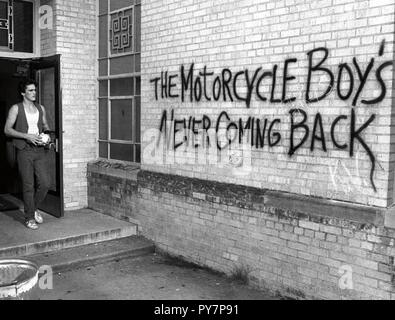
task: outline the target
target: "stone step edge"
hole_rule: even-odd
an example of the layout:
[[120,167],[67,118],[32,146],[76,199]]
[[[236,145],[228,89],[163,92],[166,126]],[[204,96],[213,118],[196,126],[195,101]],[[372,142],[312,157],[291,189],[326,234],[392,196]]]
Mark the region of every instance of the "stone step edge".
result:
[[131,223],[131,226],[89,233],[85,234],[66,237],[58,239],[45,241],[12,247],[4,248],[0,249],[0,259],[13,258],[21,258],[21,257],[44,253],[48,253],[61,250],[92,244],[134,236],[137,234],[137,226]]
[[[155,245],[152,243],[141,244],[140,246],[125,250],[120,250],[98,254],[80,257],[80,258],[68,260],[62,260],[62,249],[54,254],[59,256],[60,260],[54,263],[46,263],[46,259],[45,254],[41,254],[32,256],[29,256],[22,258],[31,261],[37,264],[39,268],[43,266],[47,266],[51,267],[53,273],[60,273],[72,270],[89,267],[123,259],[134,258],[151,254],[155,252]],[[66,249],[67,250],[71,250],[74,248]]]

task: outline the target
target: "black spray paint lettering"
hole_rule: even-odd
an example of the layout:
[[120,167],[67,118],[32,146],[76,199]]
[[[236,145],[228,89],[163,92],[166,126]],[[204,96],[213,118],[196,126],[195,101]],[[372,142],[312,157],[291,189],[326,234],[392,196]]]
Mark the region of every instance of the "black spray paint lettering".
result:
[[[240,118],[234,122],[226,111],[222,111],[215,121],[215,130],[218,135],[221,129],[225,129],[229,144],[238,142],[242,143],[244,137],[247,137],[253,147],[260,148],[264,148],[266,139],[269,147],[273,147],[279,144],[282,139],[280,132],[275,130],[282,122],[280,118],[275,118],[271,120],[267,118],[261,119],[253,117],[249,117],[245,120]],[[327,152],[327,141],[329,140],[325,132],[321,114],[317,113],[314,118],[312,130],[310,127],[307,113],[301,109],[293,109],[289,111],[290,119],[290,146],[288,154],[292,156],[310,139],[310,149],[313,153],[316,148],[316,141],[320,146],[320,150]],[[342,150],[349,148],[350,157],[354,156],[355,142],[359,142],[373,161],[373,154],[361,135],[375,119],[375,115],[372,115],[360,128],[356,128],[356,114],[355,110],[351,110],[351,116],[342,115],[336,118],[330,127],[330,138],[336,148]],[[171,110],[170,131],[167,126],[168,121],[167,110],[162,114],[160,131],[168,141],[169,136],[172,136],[173,142],[172,146],[175,150],[182,145],[187,143],[191,137],[185,132],[190,131],[195,136],[199,134],[198,128],[202,129],[204,135],[208,134],[208,130],[212,128],[213,121],[206,115],[199,119],[194,117],[184,118],[178,119],[174,117],[174,110]],[[335,133],[340,121],[350,119],[350,131],[349,144],[341,144],[337,141]],[[302,134],[302,138],[297,142],[295,138],[296,133]],[[176,139],[176,137],[182,130],[182,139]],[[194,148],[205,147],[195,143]],[[210,140],[206,138],[206,146],[210,145]],[[223,146],[217,145],[219,150],[223,150]],[[229,133],[234,130],[236,134]]]
[[[193,117],[177,119],[174,115],[174,110],[171,110],[171,119],[168,119],[168,112],[164,111],[161,118],[160,133],[164,138],[168,149],[176,150],[182,146],[192,145],[195,149],[210,147],[209,131],[215,122],[216,143],[217,149],[221,151],[237,142],[241,144],[245,136],[253,148],[264,149],[267,145],[269,149],[274,148],[282,142],[283,138],[279,129],[283,121],[279,118],[270,119],[266,118],[262,119],[248,116],[247,120],[240,118],[234,121],[226,111],[222,111],[214,122],[206,114],[199,118]],[[371,162],[371,171],[370,178],[373,189],[377,191],[373,180],[376,163],[376,158],[362,136],[363,132],[376,120],[374,114],[358,128],[356,124],[357,120],[356,110],[351,109],[351,116],[341,115],[335,118],[330,126],[330,133],[325,132],[321,114],[315,113],[312,129],[309,125],[307,113],[301,109],[291,109],[289,113],[290,120],[283,123],[289,123],[290,143],[288,153],[291,157],[310,140],[310,150],[313,154],[317,148],[326,154],[328,151],[327,144],[330,140],[336,149],[343,150],[349,149],[349,156],[353,158],[356,143],[360,144],[367,154]],[[347,143],[341,144],[336,137],[336,130],[341,121],[349,121],[350,134]],[[203,144],[196,143],[196,139],[200,133]],[[225,134],[220,134],[221,130],[225,130]],[[220,139],[225,136],[226,142]],[[296,138],[297,133],[300,137]]]
[[[305,98],[307,103],[312,103],[320,101],[324,99],[333,91],[335,84],[335,75],[333,72],[325,63],[328,59],[329,55],[329,49],[322,47],[312,50],[307,53],[309,59],[309,63],[307,83]],[[365,69],[362,68],[356,57],[352,58],[352,64],[342,62],[338,67],[336,90],[337,96],[342,100],[347,100],[352,97],[352,105],[354,108],[358,104],[363,91],[375,65],[375,58],[371,58]],[[386,96],[387,89],[382,77],[383,70],[393,65],[393,60],[387,61],[379,65],[375,73],[375,79],[380,87],[380,92],[379,96],[371,100],[363,99],[359,102],[366,105],[377,104],[383,101]],[[327,88],[318,97],[314,98],[311,97],[312,79],[314,75],[325,75],[328,80]],[[385,40],[381,44],[378,54],[380,58],[384,54],[385,46]],[[345,77],[349,83],[348,88],[345,93],[341,90]],[[313,63],[317,55],[321,56],[318,63]],[[356,72],[357,78],[353,76]],[[358,79],[359,84],[355,83]]]
[[[326,143],[321,113],[317,113],[316,117],[315,118],[313,130],[312,135],[310,151],[313,152],[315,148],[315,142],[320,140],[321,144],[322,150],[327,153]],[[319,130],[319,135],[317,135],[317,130]]]
[[[215,128],[217,149],[221,151],[227,147],[237,142],[241,143],[246,136],[252,147],[263,148],[267,145],[271,148],[276,146],[281,142],[282,138],[280,132],[276,130],[281,123],[281,119],[277,118],[270,120],[267,118],[262,121],[258,118],[253,117],[249,117],[246,121],[241,118],[233,122],[226,111],[221,112],[221,113],[214,122],[206,114],[198,119],[194,117],[182,118],[178,118],[174,117],[174,110],[172,110],[170,120],[167,111],[162,112],[160,131],[162,137],[163,136],[169,149],[176,150],[184,145],[187,146],[192,145],[196,148],[206,148],[211,146],[211,142],[208,133],[210,129]],[[204,135],[200,141],[205,141],[205,145],[195,144],[190,144],[191,140],[195,138],[199,134]],[[221,144],[220,137],[227,137],[226,144]],[[225,131],[224,135],[219,134],[221,130]],[[264,128],[261,127],[261,122],[264,122]]]
[[[350,128],[349,145],[346,144],[340,145],[335,137],[335,131],[340,120],[349,120],[348,116],[343,115],[336,118],[331,126],[330,137],[335,147],[341,150],[349,149],[349,155],[352,159],[354,155],[355,145],[357,141],[363,147],[371,162],[371,169],[370,178],[372,186],[375,192],[377,191],[374,181],[374,174],[376,163],[376,159],[372,151],[366,143],[362,136],[362,134],[372,123],[375,119],[375,115],[371,115],[369,119],[361,126],[357,130],[356,125],[356,110],[351,109],[350,123],[349,128]],[[291,119],[290,140],[289,156],[293,156],[300,147],[301,149],[309,137],[310,129],[307,123],[308,117],[306,112],[300,109],[292,109],[290,112]],[[325,132],[323,127],[321,114],[317,113],[315,117],[310,149],[313,153],[315,149],[315,141],[317,140],[321,142],[321,147],[322,151],[327,152]],[[301,133],[303,137],[296,145],[294,136],[296,132]],[[296,119],[297,115],[302,115],[303,119],[298,121]],[[320,135],[317,136],[318,127]]]
[[[306,124],[307,120],[308,117],[306,112],[301,109],[293,109],[289,111],[291,118],[290,139],[290,146],[289,155],[292,156],[299,148],[303,146],[307,139],[309,135],[309,128]],[[296,145],[295,144],[294,137],[295,131],[300,130],[298,129],[302,129],[304,135],[303,136],[302,140]],[[297,114],[301,114],[303,116],[303,120],[297,123],[295,123],[295,118]]]
[[[194,62],[188,68],[181,66],[180,74],[171,74],[167,71],[162,72],[160,76],[149,81],[154,84],[155,100],[180,98],[183,103],[188,98],[189,102],[214,101],[240,101],[245,103],[246,107],[250,107],[254,95],[258,101],[269,102],[273,104],[294,102],[297,98],[293,96],[287,97],[288,85],[297,78],[290,72],[290,66],[298,62],[297,58],[291,58],[284,61],[282,79],[279,78],[279,65],[275,64],[271,70],[264,70],[260,67],[251,72],[248,69],[234,73],[228,68],[222,69],[219,75],[209,72],[207,66],[204,66],[203,71],[196,72]],[[328,49],[324,47],[319,47],[308,52],[308,72],[305,99],[307,103],[314,103],[326,99],[333,91],[343,102],[352,98],[352,106],[356,106],[358,103],[368,80],[375,68],[376,61],[373,56],[364,69],[356,57],[350,62],[342,62],[334,72],[327,64],[330,54]],[[359,102],[366,105],[378,104],[386,98],[387,88],[382,75],[384,70],[393,65],[393,60],[383,62],[375,69],[375,80],[378,84],[380,89],[379,95],[370,100],[363,99]],[[322,76],[327,79],[327,85],[316,97],[312,97],[312,91],[317,93],[318,89],[314,87],[314,77]],[[262,85],[270,80],[270,89],[268,93],[263,94]],[[383,56],[385,49],[385,41],[383,41],[379,50],[379,57]],[[246,88],[246,94],[240,94],[239,90],[240,86]],[[279,82],[282,86],[281,91],[278,95],[276,91]],[[347,88],[342,90],[344,83]]]
[[[353,93],[354,85],[354,78],[352,70],[348,64],[344,63],[343,63],[339,65],[338,77],[337,86],[337,93],[340,99],[343,100],[348,100],[352,94]],[[347,94],[344,95],[341,89],[341,85],[343,82],[343,74],[346,72],[349,78],[349,80],[350,84],[348,89]]]
[[[198,73],[193,62],[187,69],[183,64],[179,74],[171,74],[167,71],[162,72],[160,76],[151,80],[154,85],[156,99],[179,99],[183,102],[220,101],[241,101],[249,108],[254,95],[258,101],[275,104],[294,102],[297,98],[288,94],[288,84],[297,79],[290,70],[291,65],[299,62],[295,57],[285,60],[282,72],[282,78],[279,78],[279,65],[275,64],[269,71],[260,67],[251,72],[247,69],[234,72],[228,68],[223,69],[217,75],[206,67]],[[308,52],[308,75],[305,99],[308,104],[326,99],[331,94],[336,95],[340,100],[347,101],[355,108],[358,104],[369,105],[378,104],[386,98],[387,88],[383,78],[383,71],[393,65],[393,61],[383,61],[378,66],[374,56],[363,67],[355,56],[350,62],[342,61],[334,71],[329,63],[330,53],[326,47],[320,47]],[[175,119],[173,109],[169,120],[166,110],[162,115],[160,130],[169,148],[170,144],[175,150],[183,145],[191,145],[196,149],[212,145],[207,131],[215,127],[217,136],[217,148],[221,150],[237,141],[240,143],[245,136],[250,140],[251,146],[261,150],[265,147],[272,148],[281,143],[282,139],[281,133],[275,129],[281,125],[281,119],[262,119],[251,117],[245,120],[232,121],[225,110],[214,122],[206,114],[201,118]],[[310,151],[314,152],[317,147],[327,153],[327,142],[331,141],[336,149],[349,151],[350,158],[354,156],[355,145],[359,143],[367,154],[371,162],[371,184],[376,192],[376,187],[373,180],[376,163],[376,158],[362,136],[364,132],[376,118],[374,114],[358,128],[356,112],[353,108],[350,116],[338,115],[330,125],[330,139],[327,138],[322,117],[319,112],[315,115],[312,128],[309,127],[308,116],[304,110],[294,109],[289,111],[290,121],[283,123],[290,123],[290,136],[289,155],[293,156],[310,138]],[[361,98],[368,80],[378,83],[379,94],[371,99]],[[340,140],[335,131],[339,125],[346,126],[349,120],[350,135],[348,141]],[[317,89],[314,80],[318,77],[323,77],[327,79],[326,87]],[[219,130],[225,130],[226,144],[219,142]],[[380,45],[378,56],[383,57],[385,50],[385,40]],[[199,144],[194,142],[200,130],[205,135]],[[276,92],[277,84],[283,83],[281,92]],[[269,92],[263,92],[263,87],[269,87]],[[297,141],[296,132],[303,137]],[[245,88],[244,93],[239,92],[240,87]],[[313,99],[311,92],[317,93]]]
[[[368,105],[372,104],[376,104],[380,102],[385,98],[387,89],[385,84],[382,78],[382,73],[384,69],[388,67],[393,66],[393,61],[387,61],[380,65],[376,71],[376,80],[379,82],[381,90],[381,94],[376,98],[372,100],[362,100],[361,102]],[[385,48],[385,40],[383,40],[379,51],[379,57],[383,56]]]
[[[307,54],[309,58],[309,67],[306,92],[306,102],[309,103],[317,102],[324,99],[327,95],[328,96],[332,89],[334,84],[334,76],[332,72],[327,68],[322,66],[327,59],[329,55],[329,50],[323,47],[322,48],[318,48],[311,51]],[[318,71],[325,73],[329,78],[329,84],[325,92],[321,96],[314,98],[314,99],[310,97],[311,85],[312,75]],[[321,51],[324,55],[320,62],[314,66],[313,64],[314,54]]]
[[[296,100],[296,97],[287,97],[287,84],[297,78],[289,73],[289,64],[298,62],[296,58],[285,60],[284,67],[282,85],[282,92],[280,97],[276,98],[276,87],[279,82],[278,77],[278,65],[274,65],[271,71],[264,71],[261,75],[262,67],[257,68],[252,72],[247,69],[234,74],[230,69],[226,68],[222,70],[220,75],[215,76],[213,72],[208,72],[205,65],[202,72],[196,73],[195,66],[193,62],[188,69],[182,64],[180,74],[171,74],[167,71],[162,72],[160,77],[157,77],[150,80],[154,85],[155,100],[174,98],[180,98],[182,102],[190,101],[188,102],[215,101],[234,102],[235,100],[244,102],[247,108],[249,108],[255,92],[257,98],[262,101],[269,100],[263,94],[260,88],[265,78],[271,78],[270,103],[288,103]],[[241,85],[246,88],[246,94],[242,95],[238,89]],[[177,79],[180,86],[177,86]],[[211,88],[209,84],[211,80]]]
[[351,111],[351,121],[350,144],[350,157],[352,158],[354,155],[354,144],[356,139],[360,143],[367,153],[370,159],[371,163],[371,169],[370,178],[372,186],[375,192],[377,191],[374,181],[374,173],[376,164],[376,160],[374,155],[371,150],[363,139],[360,135],[375,119],[375,115],[371,115],[371,116],[357,131],[356,128],[356,118],[355,111],[353,108]]

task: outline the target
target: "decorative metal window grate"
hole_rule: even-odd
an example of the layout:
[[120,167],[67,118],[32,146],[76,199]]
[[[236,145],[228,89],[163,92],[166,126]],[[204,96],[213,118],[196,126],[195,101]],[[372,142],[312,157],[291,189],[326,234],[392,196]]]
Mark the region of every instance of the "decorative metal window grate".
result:
[[8,20],[4,19],[0,19],[0,29],[3,30],[8,30],[8,26],[9,26]]
[[133,18],[133,8],[128,10],[124,10],[112,15],[111,16],[111,28],[110,32],[111,52],[113,54],[129,52],[133,51],[133,40],[132,42],[133,34],[133,23],[132,25]]
[[13,0],[9,0],[7,1],[0,1],[0,47],[7,48],[10,50],[13,50],[14,43],[13,42]]

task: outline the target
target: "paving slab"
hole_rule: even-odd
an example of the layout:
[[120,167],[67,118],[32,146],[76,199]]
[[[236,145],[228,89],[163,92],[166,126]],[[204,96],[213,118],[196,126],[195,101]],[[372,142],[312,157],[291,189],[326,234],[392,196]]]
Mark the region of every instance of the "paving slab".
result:
[[243,283],[236,281],[217,273],[187,264],[179,263],[158,254],[152,254],[130,259],[124,259],[94,266],[81,268],[54,274],[52,289],[38,290],[35,294],[35,300],[153,300],[157,301],[164,300],[278,300],[283,299],[268,292],[254,289]]
[[58,219],[47,214],[43,213],[44,220],[44,224],[40,226],[39,230],[31,230],[26,228],[23,223],[24,218],[21,210],[0,212],[0,258],[13,258],[40,253],[49,252],[77,246],[122,238],[132,236],[137,234],[137,225],[116,219],[88,209],[83,209],[74,211],[66,212],[64,218]]

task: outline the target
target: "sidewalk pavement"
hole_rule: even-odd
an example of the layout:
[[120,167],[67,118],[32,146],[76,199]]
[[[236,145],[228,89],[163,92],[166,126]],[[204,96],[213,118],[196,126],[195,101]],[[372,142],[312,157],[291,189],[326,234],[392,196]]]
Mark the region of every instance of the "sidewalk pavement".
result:
[[266,292],[256,290],[246,285],[219,274],[167,257],[156,254],[149,254],[137,258],[123,259],[99,265],[77,269],[55,274],[53,280],[53,290],[37,290],[37,300],[280,300],[280,297],[276,297]]

